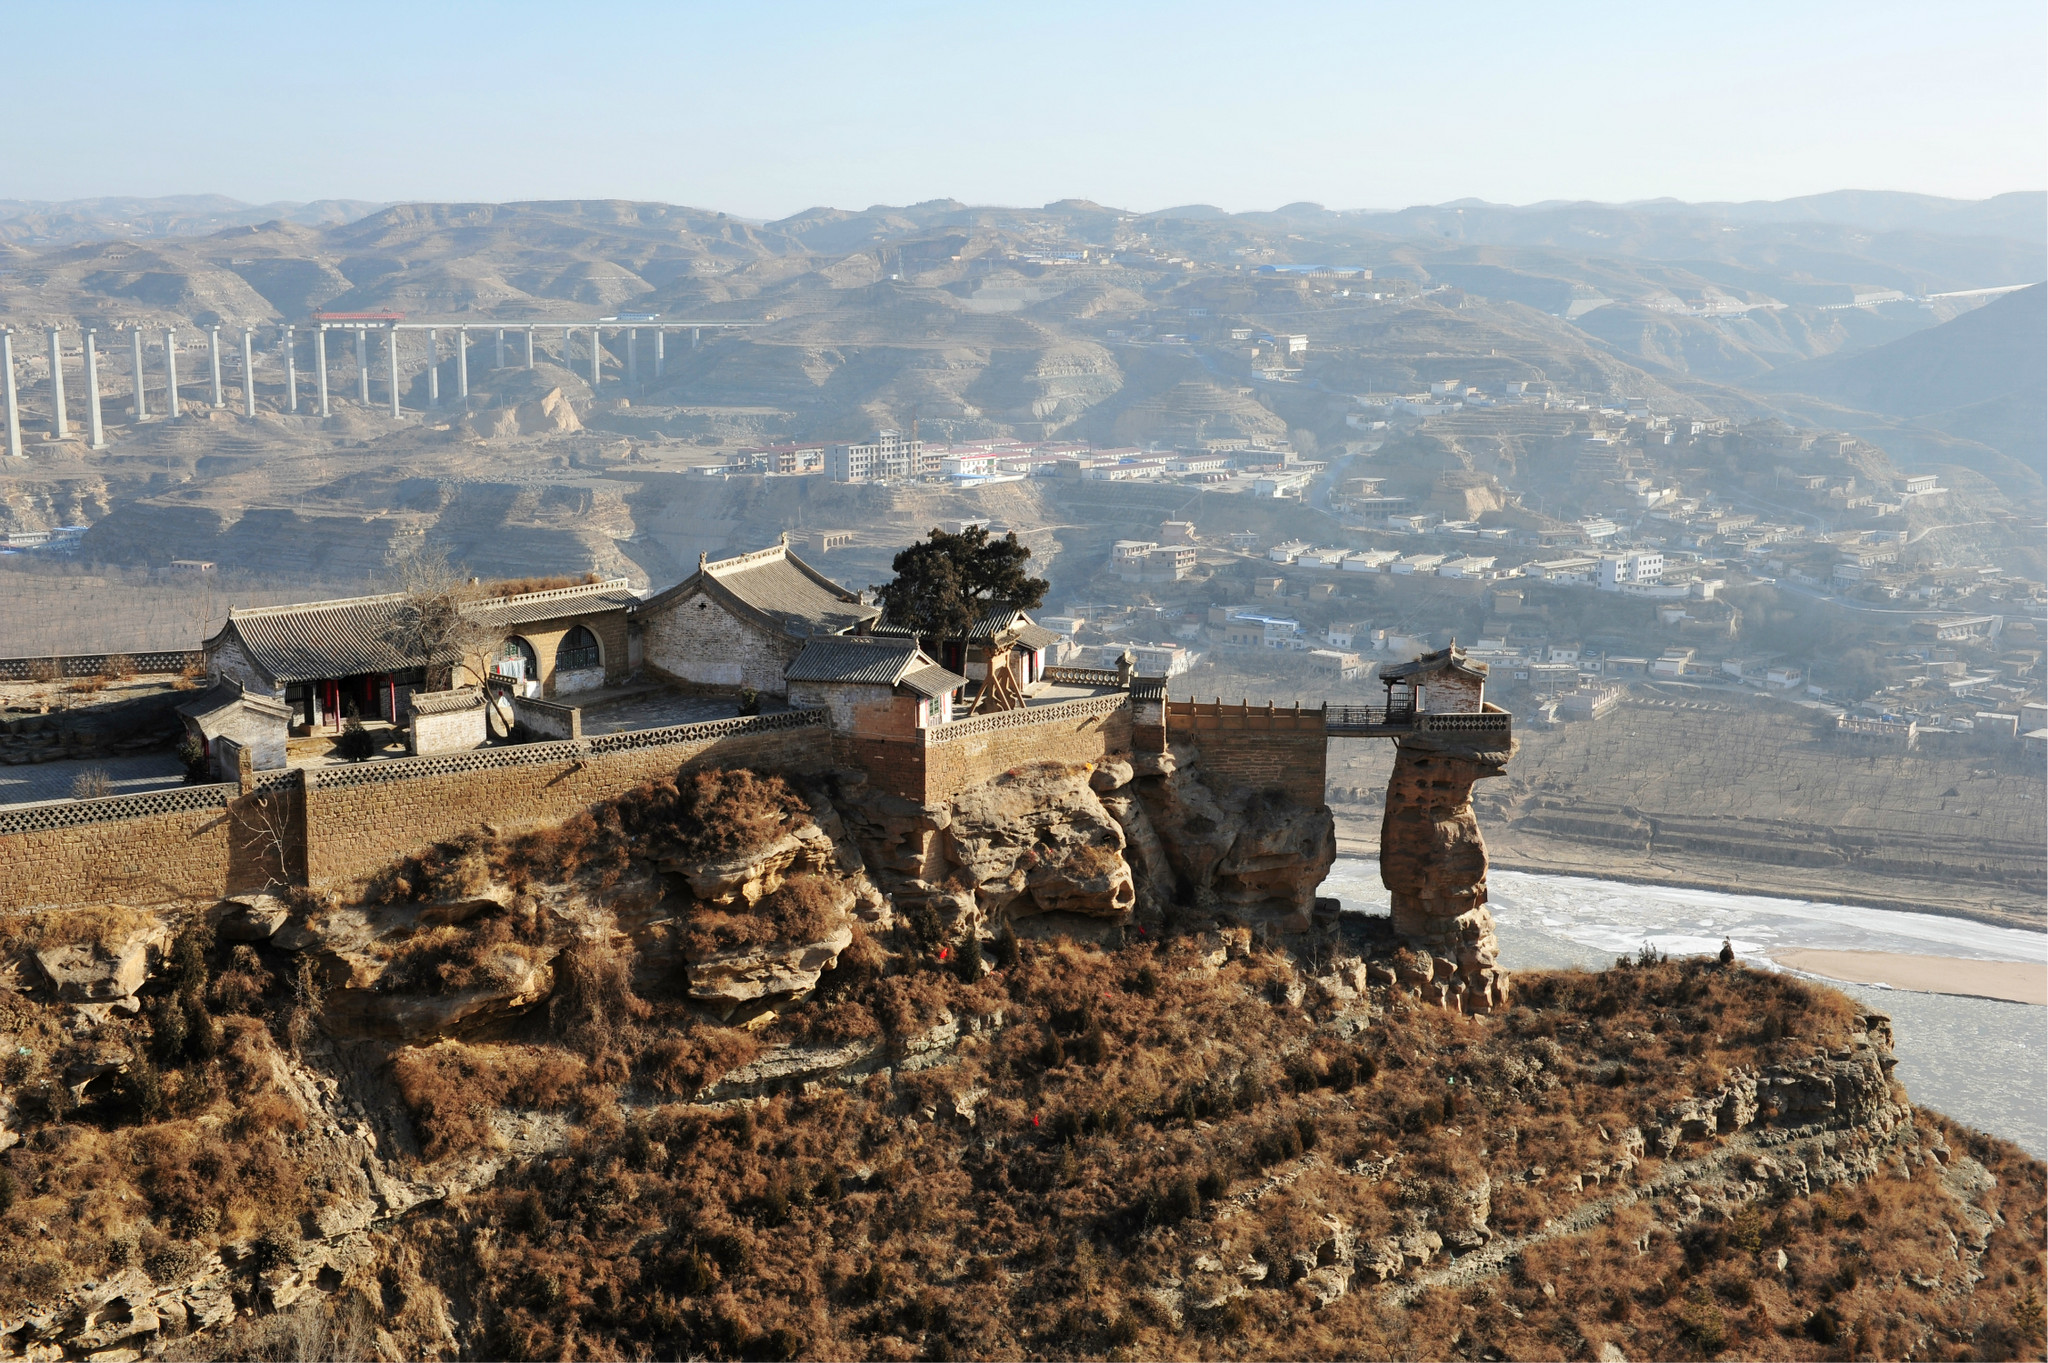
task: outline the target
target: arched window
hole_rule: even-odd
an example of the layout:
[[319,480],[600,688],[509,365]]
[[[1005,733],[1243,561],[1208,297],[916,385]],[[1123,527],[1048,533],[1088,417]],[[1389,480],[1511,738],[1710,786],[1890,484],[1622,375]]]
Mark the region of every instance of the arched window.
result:
[[594,634],[585,627],[579,625],[573,628],[564,638],[558,650],[556,664],[557,671],[568,671],[592,669],[602,666],[600,646]]
[[499,650],[499,657],[504,660],[523,659],[524,663],[524,680],[537,681],[540,677],[537,655],[531,644],[522,637],[512,636],[504,641]]

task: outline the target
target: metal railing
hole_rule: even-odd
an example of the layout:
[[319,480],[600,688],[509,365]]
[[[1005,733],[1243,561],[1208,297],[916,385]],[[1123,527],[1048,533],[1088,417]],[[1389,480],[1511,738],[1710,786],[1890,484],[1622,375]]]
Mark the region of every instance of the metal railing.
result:
[[1325,729],[1332,731],[1352,729],[1401,729],[1414,732],[1504,734],[1512,732],[1512,715],[1505,711],[1438,713],[1418,711],[1410,707],[1352,706],[1330,706],[1325,711]]

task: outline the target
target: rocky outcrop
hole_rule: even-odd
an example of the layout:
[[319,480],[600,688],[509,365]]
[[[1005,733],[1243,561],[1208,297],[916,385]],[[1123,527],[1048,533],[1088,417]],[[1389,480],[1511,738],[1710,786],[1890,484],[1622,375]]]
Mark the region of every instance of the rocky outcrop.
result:
[[859,778],[842,772],[836,804],[898,911],[934,912],[946,935],[992,934],[1005,924],[1026,935],[1061,932],[1088,937],[1128,921],[1139,898],[1138,882],[1125,856],[1128,840],[1123,822],[1105,805],[1118,797],[1097,794],[1102,770],[1048,761],[1018,768],[961,792],[944,804],[924,806],[894,796],[867,796]]
[[1427,734],[1397,739],[1397,757],[1388,783],[1381,839],[1381,876],[1391,895],[1394,932],[1422,958],[1404,968],[1403,983],[1440,1005],[1463,1011],[1490,1012],[1506,1003],[1509,976],[1498,964],[1498,946],[1487,904],[1488,857],[1469,796],[1474,781],[1500,775],[1513,750],[1474,750]]
[[1240,786],[1220,790],[1205,780],[1198,753],[1187,749],[1159,777],[1135,782],[1136,804],[1163,853],[1175,883],[1166,897],[1199,913],[1216,915],[1250,927],[1283,933],[1305,932],[1312,926],[1317,889],[1336,860],[1334,821],[1326,805],[1304,806]]

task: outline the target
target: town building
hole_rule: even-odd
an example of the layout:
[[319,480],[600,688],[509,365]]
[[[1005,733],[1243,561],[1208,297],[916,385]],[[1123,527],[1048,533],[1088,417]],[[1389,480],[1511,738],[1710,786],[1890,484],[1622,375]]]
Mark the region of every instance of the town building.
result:
[[1351,680],[1362,676],[1369,669],[1356,653],[1330,649],[1310,649],[1307,654],[1310,674],[1325,680]]
[[1601,556],[1598,567],[1600,589],[1604,591],[1620,591],[1630,587],[1654,585],[1660,581],[1665,567],[1665,559],[1663,553],[1646,551]]
[[829,446],[826,458],[826,472],[834,482],[867,482],[917,477],[936,472],[936,467],[927,467],[924,441],[903,436],[899,430],[881,430],[870,442]]

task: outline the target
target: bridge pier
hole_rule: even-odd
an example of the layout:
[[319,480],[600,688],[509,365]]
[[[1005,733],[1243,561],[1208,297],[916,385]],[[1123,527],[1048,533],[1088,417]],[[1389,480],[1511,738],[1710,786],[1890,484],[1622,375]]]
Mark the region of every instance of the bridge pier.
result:
[[296,385],[296,367],[295,328],[288,325],[285,329],[283,341],[286,371],[287,405],[290,412],[295,414],[298,410],[298,395]]
[[355,328],[355,342],[359,384],[359,401],[366,409],[370,403],[368,371],[367,327],[359,324]]
[[135,422],[139,424],[147,418],[146,393],[146,378],[143,337],[140,327],[135,327],[131,329],[132,356],[134,383],[133,408]]
[[392,419],[397,420],[402,417],[399,376],[398,331],[395,324],[387,329],[387,352],[391,414]]
[[244,370],[243,375],[245,395],[245,417],[252,419],[256,416],[256,409],[253,348],[253,329],[244,326],[242,334],[242,343]]
[[439,407],[438,363],[438,348],[437,329],[429,328],[426,333],[427,343],[427,370],[428,406],[435,409]]
[[53,406],[50,438],[57,441],[68,436],[68,420],[66,408],[66,396],[62,365],[61,340],[61,330],[52,326],[49,331],[49,354],[50,382]]
[[[178,391],[175,330],[166,328],[164,336],[167,388],[167,420],[180,420],[181,416]],[[323,366],[323,391],[324,387],[324,370]]]
[[215,410],[225,406],[220,350],[219,326],[209,326],[209,349],[212,395],[211,405]]
[[316,357],[317,385],[319,402],[318,409],[321,418],[325,419],[330,416],[326,346],[327,325],[322,324],[316,332]]
[[5,367],[4,390],[7,448],[8,457],[24,458],[21,440],[18,396],[16,386],[11,329],[0,329],[0,367]]
[[84,374],[88,404],[89,447],[94,450],[103,450],[108,447],[104,435],[94,330],[86,329],[84,340]]

